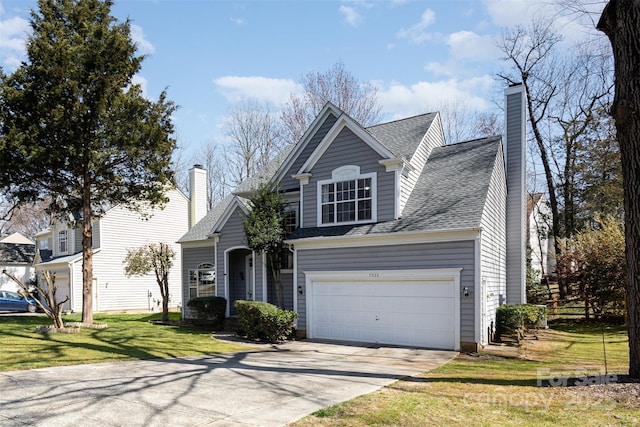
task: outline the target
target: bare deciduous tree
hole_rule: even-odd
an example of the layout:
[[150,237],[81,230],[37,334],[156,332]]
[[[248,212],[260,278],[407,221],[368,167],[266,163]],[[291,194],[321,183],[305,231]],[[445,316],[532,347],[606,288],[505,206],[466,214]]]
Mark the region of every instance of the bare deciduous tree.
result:
[[281,136],[281,126],[268,103],[262,104],[252,100],[245,100],[232,108],[225,125],[225,132],[230,142],[224,149],[223,155],[232,184],[236,185],[264,169],[271,159],[280,152],[285,144]]
[[[502,79],[510,84],[520,82],[524,85],[527,97],[528,122],[537,151],[536,161],[542,168],[552,219],[552,236],[557,237],[570,236],[579,229],[577,202],[579,191],[576,181],[579,157],[592,141],[589,134],[598,111],[610,101],[612,83],[610,71],[610,54],[597,43],[583,44],[568,52],[561,43],[562,39],[553,27],[553,21],[534,20],[529,28],[518,27],[504,34],[499,44],[504,60],[510,64],[511,70],[498,74]],[[554,238],[556,254],[561,250]],[[565,297],[565,289],[561,286],[561,295]]]
[[361,82],[347,71],[343,62],[339,61],[331,68],[324,72],[311,71],[302,77],[301,82],[303,89],[303,94],[291,94],[290,99],[283,109],[281,116],[284,127],[284,139],[290,143],[296,143],[302,136],[315,117],[329,100],[343,110],[359,123],[365,126],[377,124],[381,116],[381,107],[379,103],[377,87],[368,82]]

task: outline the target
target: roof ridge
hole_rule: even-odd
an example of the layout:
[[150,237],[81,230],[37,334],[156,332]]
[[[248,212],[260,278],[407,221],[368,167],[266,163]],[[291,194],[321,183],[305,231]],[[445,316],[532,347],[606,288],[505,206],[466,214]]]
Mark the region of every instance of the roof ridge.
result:
[[437,112],[426,112],[428,113],[424,113],[407,117],[377,124],[366,127],[364,129],[368,130],[375,127],[383,126],[398,122],[412,119],[424,116],[430,115],[437,114]]

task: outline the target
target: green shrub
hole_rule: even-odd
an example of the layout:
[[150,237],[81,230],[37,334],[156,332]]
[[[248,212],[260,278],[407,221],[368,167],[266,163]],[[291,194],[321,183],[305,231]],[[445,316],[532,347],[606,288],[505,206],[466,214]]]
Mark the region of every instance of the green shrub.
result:
[[496,337],[499,339],[501,335],[509,333],[516,333],[519,341],[523,337],[526,330],[539,324],[544,318],[546,314],[546,307],[527,304],[505,304],[497,308],[496,315]]
[[188,307],[195,312],[195,318],[199,323],[206,324],[212,324],[220,327],[224,322],[226,309],[226,299],[222,297],[212,296],[201,297],[193,298],[187,302],[187,307]]
[[238,321],[242,330],[249,338],[266,340],[270,342],[279,342],[287,339],[291,334],[293,329],[294,323],[298,316],[296,312],[281,309],[271,304],[264,302],[239,300],[234,303],[234,307],[238,315]]

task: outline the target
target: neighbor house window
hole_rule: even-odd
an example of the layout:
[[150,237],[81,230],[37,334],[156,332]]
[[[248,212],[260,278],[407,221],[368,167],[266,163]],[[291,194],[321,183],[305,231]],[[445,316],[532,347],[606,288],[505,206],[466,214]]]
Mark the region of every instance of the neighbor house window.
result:
[[216,287],[215,266],[211,263],[205,263],[198,265],[196,269],[189,269],[189,299],[206,296],[216,296]]
[[376,221],[375,211],[376,202],[375,197],[376,174],[374,173],[360,175],[358,166],[348,166],[333,171],[331,180],[323,180],[318,182],[319,198],[319,225],[343,224]]
[[67,253],[68,251],[68,230],[61,230],[63,231],[59,231],[58,236],[59,248],[58,248],[60,253]]

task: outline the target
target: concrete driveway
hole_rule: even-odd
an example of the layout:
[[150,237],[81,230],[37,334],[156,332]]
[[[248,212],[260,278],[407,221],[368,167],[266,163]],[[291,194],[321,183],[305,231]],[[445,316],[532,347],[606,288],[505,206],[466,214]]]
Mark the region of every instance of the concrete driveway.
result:
[[275,346],[262,345],[249,352],[221,355],[59,367],[0,373],[0,426],[236,426],[241,425],[264,426],[280,426],[297,420],[321,408],[372,392],[401,378],[433,369],[445,363],[455,356],[456,352],[389,347],[366,347],[344,343],[303,340]]

